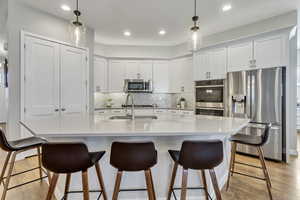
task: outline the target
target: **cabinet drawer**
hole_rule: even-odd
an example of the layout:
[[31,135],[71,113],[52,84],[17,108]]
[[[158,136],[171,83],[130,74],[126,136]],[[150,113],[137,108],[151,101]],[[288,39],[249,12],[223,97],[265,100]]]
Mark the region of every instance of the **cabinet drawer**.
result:
[[112,108],[111,113],[115,114],[122,113],[125,111],[122,109],[113,109]]
[[181,114],[186,115],[190,115],[188,116],[194,115],[194,111],[181,111]]
[[157,109],[153,111],[155,112],[153,113],[160,114],[166,113],[169,111],[165,109]]

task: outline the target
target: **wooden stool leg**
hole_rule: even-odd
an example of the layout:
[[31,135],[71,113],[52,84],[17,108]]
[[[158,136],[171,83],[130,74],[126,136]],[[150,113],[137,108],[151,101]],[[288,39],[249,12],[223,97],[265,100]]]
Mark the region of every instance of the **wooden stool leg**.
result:
[[112,200],[117,200],[118,198],[118,196],[120,188],[121,181],[122,177],[122,173],[124,173],[122,171],[118,171],[117,173],[116,182],[115,180],[115,185],[114,189],[113,196]]
[[2,196],[1,200],[5,200],[9,185],[10,180],[13,170],[15,162],[16,156],[18,152],[14,152],[12,155],[12,157],[9,169],[6,180],[6,182],[5,182]]
[[154,194],[153,191],[153,187],[151,179],[151,174],[150,170],[146,170],[144,171],[145,173],[145,177],[147,186],[148,198],[150,200],[155,200]]
[[170,200],[171,198],[173,188],[175,180],[178,167],[178,163],[175,162],[172,173],[171,181],[169,187],[168,195],[167,200]]
[[149,169],[150,175],[151,180],[150,178],[151,182],[152,188],[153,199],[156,200],[155,188],[154,185],[152,173],[151,169]]
[[228,191],[230,182],[230,179],[233,174],[235,162],[236,149],[237,145],[235,142],[232,142],[231,153],[230,166],[229,164],[228,177],[227,182],[226,191]]
[[0,177],[0,186],[3,181],[3,178],[5,175],[6,170],[11,156],[12,152],[8,152],[7,157],[6,155],[6,159],[4,163],[2,171]]
[[88,171],[86,170],[87,171],[83,171],[82,174],[82,178],[83,194],[84,198],[82,199],[87,200],[89,200],[89,192],[88,177]]
[[55,188],[59,177],[59,174],[55,174],[57,173],[53,174],[53,175],[49,188],[48,193],[46,199],[47,200],[51,200],[54,193]]
[[216,176],[214,169],[211,169],[209,170],[213,186],[216,196],[217,200],[222,200],[221,193],[219,189],[219,188]]
[[39,174],[42,182],[43,173],[42,175],[42,166],[41,162],[42,164],[41,152],[40,147],[37,147],[38,156],[38,160]]
[[68,195],[71,179],[71,175],[69,172],[66,176],[65,190],[64,193],[64,200],[67,200],[68,199]]
[[205,193],[205,199],[208,200],[209,198],[208,190],[207,185],[206,179],[205,172],[204,170],[201,170],[202,180]]
[[271,181],[268,170],[266,164],[264,156],[263,150],[260,146],[258,149],[260,156],[262,159],[261,158],[262,162],[263,166],[262,166],[266,173],[267,177],[266,177],[271,188],[272,186]]
[[104,200],[108,200],[106,192],[104,183],[102,174],[101,169],[99,163],[96,163],[95,166],[98,179],[100,185]]
[[263,154],[261,147],[257,147],[257,148],[259,155],[260,160],[263,170],[263,171],[265,178],[268,191],[270,199],[272,200],[273,199],[271,191],[271,185],[268,173],[266,167]]
[[183,169],[182,178],[182,185],[181,192],[181,196],[180,200],[186,200],[187,192],[187,187],[188,173],[188,169]]

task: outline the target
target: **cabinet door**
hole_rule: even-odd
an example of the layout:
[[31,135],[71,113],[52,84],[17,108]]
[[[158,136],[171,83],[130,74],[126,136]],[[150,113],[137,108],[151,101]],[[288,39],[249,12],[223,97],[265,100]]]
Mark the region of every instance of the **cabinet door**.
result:
[[169,61],[155,61],[153,64],[153,88],[155,93],[166,93],[170,92],[170,84],[169,65]]
[[181,72],[183,80],[183,85],[182,92],[189,93],[193,92],[194,85],[193,76],[193,62],[192,58],[184,58],[181,67]]
[[35,117],[45,115],[57,115],[59,110],[59,44],[34,38],[26,37],[25,40],[25,47],[24,54],[25,52],[24,87],[24,96],[25,118]]
[[218,49],[210,51],[210,70],[210,74],[209,78],[212,79],[225,79],[226,77],[227,56],[227,55],[225,47],[221,49]]
[[126,79],[139,79],[141,78],[140,71],[139,62],[137,61],[125,61],[126,63]]
[[209,53],[207,52],[200,52],[194,55],[194,80],[197,81],[202,80],[206,80],[208,79],[208,75],[207,75],[209,68],[210,64]]
[[254,58],[256,62],[256,66],[259,68],[264,68],[273,67],[284,66],[284,40],[283,36],[279,35],[280,36],[269,37],[271,38],[266,38],[254,41]]
[[181,92],[181,88],[183,84],[182,85],[181,68],[181,61],[178,59],[171,61],[170,64],[169,68],[170,72],[170,92],[173,93],[179,93]]
[[249,68],[251,64],[251,60],[253,60],[253,42],[247,42],[249,43],[237,44],[239,45],[229,46],[228,49],[228,71],[237,71],[244,70]]
[[94,60],[94,92],[107,92],[108,90],[108,71],[107,60],[103,58],[99,58],[95,57]]
[[124,80],[126,77],[126,63],[123,61],[112,61],[110,62],[109,71],[109,91],[114,93],[123,92],[124,84]]
[[153,80],[153,62],[151,61],[141,61],[139,64],[139,71],[138,73],[140,74],[140,78],[146,80],[146,81],[151,80]]
[[88,83],[87,78],[88,61],[87,56],[87,52],[84,50],[76,48],[65,46],[61,46],[61,109],[63,114],[76,113],[82,113],[87,112],[87,99],[88,101],[87,87]]

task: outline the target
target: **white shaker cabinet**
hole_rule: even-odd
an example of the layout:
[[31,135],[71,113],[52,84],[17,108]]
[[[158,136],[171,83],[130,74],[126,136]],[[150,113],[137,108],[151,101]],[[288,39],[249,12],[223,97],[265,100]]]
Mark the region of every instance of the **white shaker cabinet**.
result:
[[276,36],[271,37],[255,40],[254,43],[254,60],[256,67],[261,68],[266,68],[282,66],[286,66],[285,45],[284,35],[278,35]]
[[141,77],[140,73],[140,69],[139,62],[137,61],[122,61],[125,63],[126,69],[126,79],[140,79]]
[[86,51],[77,48],[65,46],[61,46],[61,105],[61,109],[62,113],[66,114],[71,113],[81,113],[86,112],[88,108],[87,105],[87,101],[88,97],[87,92],[88,83],[87,79],[87,58]]
[[170,61],[170,67],[169,65],[170,75],[170,93],[180,93],[183,86],[182,71],[182,69],[181,60],[177,59]]
[[108,91],[108,67],[107,60],[103,58],[97,57],[95,57],[94,60],[94,92],[100,92],[104,93]]
[[153,87],[154,93],[168,93],[170,90],[170,80],[169,65],[169,61],[154,61],[153,66]]
[[141,79],[143,79],[147,81],[149,80],[153,80],[153,62],[151,61],[140,61],[139,64],[139,72]]
[[214,49],[206,51],[199,52],[194,55],[194,80],[198,81],[201,80],[206,80],[225,79],[226,77],[227,56],[227,53],[226,48],[221,48],[217,49]]
[[170,69],[169,67],[170,73],[170,92],[173,93],[179,93],[186,92],[184,93],[192,92],[193,90],[193,62],[191,57],[185,57],[187,58],[183,58],[172,60],[170,63]]
[[147,81],[148,80],[152,80],[153,66],[153,65],[152,61],[136,61],[132,60],[134,61],[125,61],[126,65],[126,79],[143,79]]
[[80,113],[87,112],[88,96],[88,92],[87,88],[88,84],[88,80],[87,76],[88,70],[88,59],[86,50],[61,44],[59,43],[48,40],[40,39],[36,37],[26,36],[24,39],[24,51],[22,51],[23,73],[24,77],[22,79],[22,101],[21,105],[23,110],[24,115],[21,115],[25,118],[30,117],[47,116],[70,113]]
[[251,41],[249,42],[238,44],[231,46],[228,47],[228,70],[229,72],[236,71],[246,70],[254,64],[253,61],[253,42]]
[[116,93],[123,92],[124,85],[124,81],[126,78],[126,64],[124,61],[112,60],[111,59],[109,66],[109,92]]
[[196,81],[201,80],[205,80],[209,79],[209,72],[210,57],[209,52],[197,52],[194,56],[193,60],[194,66],[194,80]]
[[226,48],[222,48],[220,49],[215,49],[210,51],[209,54],[209,62],[208,69],[209,73],[208,75],[209,79],[214,79],[212,80],[221,79],[225,79],[226,77],[227,58],[227,52]]
[[24,84],[23,89],[24,97],[23,101],[24,111],[26,117],[32,117],[52,115],[58,115],[60,108],[60,92],[59,78],[60,64],[60,49],[59,44],[56,43],[38,39],[37,38],[25,37],[24,56]]

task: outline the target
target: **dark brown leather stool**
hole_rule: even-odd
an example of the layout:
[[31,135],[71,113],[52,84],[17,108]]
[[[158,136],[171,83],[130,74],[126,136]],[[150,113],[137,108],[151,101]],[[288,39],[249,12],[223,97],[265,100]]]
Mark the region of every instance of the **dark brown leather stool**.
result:
[[118,195],[120,191],[141,191],[146,189],[132,189],[120,190],[121,179],[122,177],[123,171],[132,171],[130,172],[139,171],[144,171],[146,180],[148,195],[149,200],[156,200],[155,192],[153,182],[151,171],[151,167],[153,167],[157,162],[157,153],[155,149],[154,143],[150,142],[133,143],[115,142],[112,144],[111,151],[110,164],[114,167],[118,169],[114,190],[113,196],[113,200],[118,200]]
[[[7,141],[6,137],[1,128],[0,130],[0,148],[8,153],[0,176],[0,186],[2,182],[4,185],[4,187],[2,195],[1,200],[5,200],[7,192],[7,191],[36,181],[41,180],[47,177],[48,177],[50,181],[50,175],[48,175],[49,173],[45,171],[45,174],[47,174],[47,176],[43,176],[43,170],[44,170],[41,165],[41,153],[40,148],[42,144],[46,143],[46,140],[38,137],[31,137],[29,138],[12,141]],[[32,150],[36,149],[38,153],[38,167],[31,169],[26,170],[15,174],[12,174],[17,154],[18,154],[25,151]],[[18,185],[9,188],[10,178],[14,176],[20,175],[38,169],[39,171],[40,178]],[[10,164],[7,175],[8,176],[4,177],[7,170],[7,167],[9,163],[10,160]],[[6,179],[5,184],[4,181],[5,179]]]
[[[209,141],[184,141],[180,151],[170,150],[169,151],[170,156],[175,162],[172,174],[167,200],[170,200],[173,193],[175,199],[177,199],[175,195],[174,190],[181,189],[181,200],[186,200],[187,189],[204,189],[206,195],[206,199],[211,198],[208,192],[206,179],[205,174],[205,170],[209,170],[213,186],[217,199],[218,200],[222,199],[214,169],[217,166],[223,161],[223,145],[222,141],[216,140]],[[188,188],[187,185],[188,173],[188,169],[200,170],[201,172],[203,183],[203,187],[195,188]],[[179,164],[183,167],[182,182],[182,188],[174,188],[174,184],[178,167]]]
[[[90,153],[87,148],[85,144],[81,143],[47,143],[42,146],[43,153],[42,158],[43,165],[49,170],[54,173],[52,178],[46,200],[51,200],[60,174],[67,174],[66,181],[65,190],[63,199],[67,200],[69,193],[79,193],[83,192],[84,200],[89,200],[89,192],[101,192],[98,198],[99,200],[102,193],[104,200],[107,200],[107,196],[101,171],[98,161],[102,158],[106,151],[94,152]],[[100,186],[100,190],[89,191],[88,180],[88,169],[93,166],[95,166],[97,175],[99,182]],[[81,172],[82,172],[82,177],[83,191],[69,191],[70,182],[72,173]]]
[[[269,135],[270,130],[272,125],[271,123],[267,123],[251,122],[250,124],[262,125],[264,126],[264,130],[262,135],[260,136],[240,134],[233,135],[230,139],[232,143],[231,158],[229,172],[228,171],[227,189],[228,191],[230,181],[230,177],[233,176],[234,173],[237,174],[257,179],[261,180],[265,180],[266,182],[267,187],[270,199],[272,200],[273,199],[271,191],[271,187],[272,187],[270,178],[266,165],[263,153],[262,146],[268,141]],[[257,148],[258,153],[261,164],[262,167],[260,167],[252,165],[245,163],[237,162],[235,159],[237,144],[248,145]],[[264,178],[257,177],[239,172],[235,171],[235,163],[243,165],[250,167],[258,168],[262,169],[262,170],[264,174]]]

